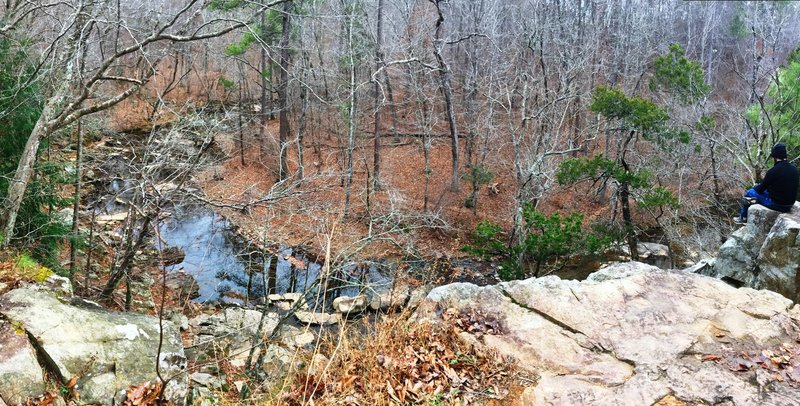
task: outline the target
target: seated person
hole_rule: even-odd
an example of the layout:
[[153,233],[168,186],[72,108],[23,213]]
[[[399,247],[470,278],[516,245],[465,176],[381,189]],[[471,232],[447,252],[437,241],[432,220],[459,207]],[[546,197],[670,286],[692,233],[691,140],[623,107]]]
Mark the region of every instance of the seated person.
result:
[[733,220],[738,224],[746,222],[748,207],[755,202],[778,212],[789,212],[792,208],[796,198],[800,176],[796,167],[787,160],[787,152],[785,144],[779,143],[773,147],[770,155],[774,161],[774,165],[765,175],[762,181],[746,192],[741,202],[740,216]]

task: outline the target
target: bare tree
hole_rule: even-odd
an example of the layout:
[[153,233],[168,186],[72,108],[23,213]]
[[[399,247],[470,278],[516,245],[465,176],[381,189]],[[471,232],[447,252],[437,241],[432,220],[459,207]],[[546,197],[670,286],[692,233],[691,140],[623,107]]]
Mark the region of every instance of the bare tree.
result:
[[[84,116],[111,108],[142,89],[156,73],[159,62],[175,43],[198,41],[223,35],[246,24],[219,18],[206,19],[199,0],[187,0],[178,4],[170,3],[157,20],[142,23],[139,27],[132,26],[130,21],[116,17],[133,12],[118,13],[102,4],[77,1],[51,3],[36,1],[6,4],[7,25],[0,28],[2,32],[25,30],[39,18],[59,18],[55,23],[61,30],[46,38],[41,50],[38,74],[30,80],[48,80],[54,85],[49,90],[43,110],[27,142],[5,199],[0,216],[4,237],[0,243],[4,247],[8,245],[13,236],[15,222],[24,193],[33,174],[33,166],[40,142],[44,138]],[[264,7],[271,7],[284,1],[278,0]],[[158,11],[163,8],[154,4]],[[141,14],[151,15],[145,10]]]

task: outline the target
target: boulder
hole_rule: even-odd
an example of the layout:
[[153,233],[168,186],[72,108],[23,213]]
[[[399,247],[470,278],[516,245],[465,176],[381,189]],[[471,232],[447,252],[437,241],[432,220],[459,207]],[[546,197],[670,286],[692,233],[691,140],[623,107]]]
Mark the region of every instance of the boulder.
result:
[[[45,370],[63,382],[78,377],[76,388],[83,403],[108,405],[119,404],[130,386],[158,380],[153,360],[157,358],[161,375],[172,377],[165,390],[165,398],[176,403],[181,404],[187,395],[188,383],[183,346],[177,328],[169,321],[162,322],[163,330],[159,328],[159,319],[150,316],[128,313],[115,313],[89,306],[75,306],[53,292],[32,287],[23,287],[11,291],[0,297],[0,315],[15,327],[15,334],[22,333],[42,361],[42,365],[31,363],[21,340],[4,335],[0,339],[0,348],[21,360],[18,369],[35,368],[27,374],[31,378]],[[4,399],[9,399],[8,393],[0,393]]]
[[262,365],[262,369],[266,375],[268,380],[272,381],[276,381],[283,378],[293,367],[293,363],[298,361],[297,357],[295,353],[275,344],[272,344],[267,347]]
[[207,373],[199,372],[195,372],[190,375],[190,380],[193,386],[200,386],[208,388],[214,390],[222,390],[226,385],[224,378],[225,377],[221,378],[211,374]]
[[352,297],[343,295],[334,299],[332,305],[335,310],[345,316],[352,314],[360,313],[367,309],[367,297],[364,295],[359,295]]
[[459,337],[482,350],[492,350],[517,360],[520,367],[540,377],[523,391],[518,403],[561,405],[588,404],[654,404],[670,396],[688,404],[785,404],[785,399],[798,399],[800,391],[789,383],[756,379],[758,367],[736,373],[722,361],[727,354],[778,348],[783,343],[794,343],[800,332],[800,309],[789,300],[773,292],[733,287],[717,279],[680,271],[666,271],[646,264],[632,262],[612,265],[593,274],[584,281],[562,280],[554,276],[509,282],[483,287],[462,283],[434,288],[420,305],[415,315],[418,321],[440,322],[443,312],[467,312],[477,308],[500,326],[497,333],[461,332]]
[[[671,269],[673,266],[670,248],[667,246],[662,244],[650,242],[638,242],[637,247],[639,261],[648,264],[655,266],[661,269]],[[630,259],[630,248],[626,245],[619,247],[626,259]]]
[[167,247],[162,250],[161,258],[162,258],[164,266],[170,266],[182,263],[185,258],[185,254],[184,250],[178,247]]
[[699,271],[707,275],[734,281],[738,284],[756,289],[769,289],[796,301],[800,300],[800,244],[797,237],[800,232],[800,203],[796,203],[791,213],[780,213],[758,205],[750,206],[748,213],[748,223],[734,232],[721,247],[713,267]]

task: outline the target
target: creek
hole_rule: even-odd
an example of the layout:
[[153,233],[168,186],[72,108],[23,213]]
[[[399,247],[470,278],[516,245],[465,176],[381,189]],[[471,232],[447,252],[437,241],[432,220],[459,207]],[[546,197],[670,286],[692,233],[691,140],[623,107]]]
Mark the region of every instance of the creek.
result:
[[[182,262],[169,267],[168,272],[182,270],[194,277],[200,288],[197,302],[206,303],[220,302],[241,304],[262,301],[266,292],[265,283],[273,288],[272,293],[282,294],[292,292],[304,293],[310,303],[318,296],[317,282],[322,266],[290,247],[282,247],[275,253],[264,252],[236,233],[231,223],[221,215],[205,207],[188,205],[174,207],[171,216],[160,224],[160,235],[166,246],[179,248],[186,254]],[[392,279],[380,264],[361,265],[344,264],[335,281],[335,287],[330,289],[326,296],[328,300],[341,295],[354,296],[365,290],[379,290],[391,288]]]

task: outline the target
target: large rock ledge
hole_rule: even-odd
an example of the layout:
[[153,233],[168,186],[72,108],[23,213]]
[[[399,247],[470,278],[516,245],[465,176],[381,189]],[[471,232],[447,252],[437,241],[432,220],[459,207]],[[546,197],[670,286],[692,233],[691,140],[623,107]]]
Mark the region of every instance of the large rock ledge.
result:
[[[35,285],[13,290],[0,297],[0,399],[11,406],[43,394],[46,383],[45,371],[64,383],[77,376],[76,388],[82,404],[120,404],[130,386],[159,380],[156,370],[156,358],[161,376],[169,380],[165,388],[165,398],[182,405],[188,390],[188,380],[186,372],[186,361],[178,329],[170,322],[164,321],[161,335],[158,318],[134,313],[113,313],[76,298],[71,298],[69,292],[57,293]],[[160,355],[158,352],[160,337],[163,337]]]
[[748,287],[759,289],[768,289],[779,293],[795,301],[800,301],[800,241],[797,237],[800,230],[800,203],[796,203],[791,212],[783,214],[758,205],[750,206],[748,214],[748,223],[734,232],[721,247],[713,267],[702,271],[704,274],[733,281]]
[[580,282],[547,277],[480,287],[469,284],[454,284],[433,289],[416,313],[419,320],[438,321],[444,309],[459,311],[478,309],[488,317],[497,319],[503,327],[498,335],[474,335],[463,331],[461,337],[479,347],[518,359],[521,367],[539,376],[538,381],[523,392],[521,403],[538,405],[619,404],[651,405],[663,399],[675,398],[688,403],[749,405],[758,404],[799,404],[800,390],[757,371],[733,372],[727,366],[703,359],[704,355],[721,354],[725,351],[759,351],[799,339],[800,308],[784,297],[772,292],[733,287],[717,279],[679,271],[664,271],[649,265],[633,262],[613,265]]

